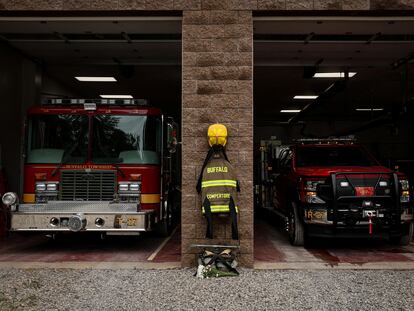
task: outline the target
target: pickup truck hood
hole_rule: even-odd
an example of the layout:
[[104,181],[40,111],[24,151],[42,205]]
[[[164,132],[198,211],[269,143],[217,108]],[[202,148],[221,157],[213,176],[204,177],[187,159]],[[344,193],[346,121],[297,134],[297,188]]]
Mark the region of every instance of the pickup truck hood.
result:
[[360,167],[352,167],[347,166],[343,167],[301,167],[296,169],[296,174],[302,176],[328,177],[331,173],[340,172],[358,172],[365,173],[363,172],[372,173],[392,173],[393,171],[387,168],[382,166]]

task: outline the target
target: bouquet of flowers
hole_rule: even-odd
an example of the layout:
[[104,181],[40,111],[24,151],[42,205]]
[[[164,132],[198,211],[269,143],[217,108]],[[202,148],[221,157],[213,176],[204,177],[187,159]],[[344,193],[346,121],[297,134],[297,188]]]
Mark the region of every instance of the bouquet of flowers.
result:
[[237,266],[237,262],[233,253],[228,249],[226,249],[221,252],[217,253],[206,250],[199,254],[198,267],[196,274],[197,277],[202,278],[220,277],[237,276],[239,275],[238,271],[235,269]]

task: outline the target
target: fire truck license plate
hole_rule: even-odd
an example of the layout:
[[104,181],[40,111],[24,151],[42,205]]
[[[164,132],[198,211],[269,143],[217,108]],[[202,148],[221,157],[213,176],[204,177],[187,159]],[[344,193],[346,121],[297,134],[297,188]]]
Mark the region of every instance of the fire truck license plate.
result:
[[356,192],[356,196],[374,196],[375,192],[374,191],[374,187],[355,187]]
[[128,227],[137,226],[138,222],[138,218],[137,217],[127,216],[129,217],[116,216],[115,221],[115,228],[123,228]]
[[127,220],[127,226],[136,226],[138,222],[138,219],[134,217],[128,217]]

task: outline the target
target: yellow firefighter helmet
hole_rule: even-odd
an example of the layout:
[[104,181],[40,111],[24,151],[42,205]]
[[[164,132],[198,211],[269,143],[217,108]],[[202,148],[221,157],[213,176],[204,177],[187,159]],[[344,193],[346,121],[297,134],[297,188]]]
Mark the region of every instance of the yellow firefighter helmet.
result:
[[227,142],[227,127],[222,124],[217,124],[210,125],[208,129],[208,136],[209,144],[210,146],[217,145],[225,146]]

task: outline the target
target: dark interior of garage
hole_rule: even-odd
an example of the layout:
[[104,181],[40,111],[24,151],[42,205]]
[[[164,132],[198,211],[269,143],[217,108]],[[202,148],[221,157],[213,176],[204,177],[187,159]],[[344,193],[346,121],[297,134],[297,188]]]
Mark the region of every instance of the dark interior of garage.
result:
[[[127,95],[134,98],[147,100],[149,105],[161,108],[164,114],[173,117],[180,125],[181,112],[181,19],[174,17],[139,17],[131,19],[124,18],[91,18],[87,20],[80,18],[24,18],[11,21],[0,21],[0,28],[1,95],[0,116],[2,163],[6,173],[9,189],[18,189],[21,163],[20,155],[22,148],[22,127],[27,108],[38,105],[46,98],[75,98],[98,99],[103,95]],[[80,82],[75,77],[114,77],[114,82]]]
[[[391,166],[399,161],[410,160],[414,152],[414,146],[412,117],[414,100],[414,66],[413,59],[414,41],[411,33],[412,23],[405,21],[384,20],[380,22],[332,21],[327,20],[299,21],[271,21],[258,17],[255,23],[255,70],[254,74],[255,122],[255,145],[260,146],[260,140],[269,139],[273,136],[284,144],[289,144],[295,139],[303,137],[318,138],[337,136],[355,135],[359,142],[367,146],[384,165]],[[318,73],[342,73],[344,76],[347,71],[350,78],[320,78],[314,76]],[[293,99],[298,95],[316,96],[316,99]]]
[[[414,89],[413,56],[414,44],[412,35],[408,34],[411,24],[406,22],[389,21],[377,22],[331,22],[327,21],[273,22],[258,20],[255,25],[255,78],[254,83],[256,144],[261,139],[266,139],[275,136],[288,144],[292,139],[302,137],[322,137],[352,135],[357,135],[360,142],[366,144],[379,157],[385,161],[403,159],[408,159],[414,150],[413,131],[410,120],[413,105]],[[315,78],[315,73],[347,72],[351,73],[349,79],[341,78]],[[307,100],[293,99],[297,95],[316,95],[320,97],[315,100]]]
[[[403,172],[412,178],[414,170],[414,129],[413,125],[414,101],[414,38],[412,33],[413,25],[411,21],[386,19],[378,20],[337,20],[310,18],[297,19],[264,17],[256,17],[254,24],[254,81],[255,167],[255,198],[256,207],[271,207],[273,198],[261,199],[261,187],[271,187],[272,179],[278,172],[273,170],[273,163],[261,161],[265,144],[276,143],[278,152],[298,139],[322,139],[331,137],[350,137],[366,147],[380,162],[383,166]],[[278,227],[277,231],[267,235],[272,239],[276,239],[283,249],[286,245],[287,237],[283,221],[279,223],[271,222],[271,226]],[[262,230],[269,225],[257,218],[255,230],[256,249],[262,249],[258,236],[265,235]],[[266,254],[258,258],[266,260]]]

